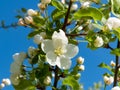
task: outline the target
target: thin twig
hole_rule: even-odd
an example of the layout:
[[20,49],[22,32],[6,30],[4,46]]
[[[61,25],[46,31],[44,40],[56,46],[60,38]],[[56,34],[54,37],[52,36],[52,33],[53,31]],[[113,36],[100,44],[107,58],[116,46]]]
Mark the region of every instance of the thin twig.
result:
[[[116,64],[115,69],[114,82],[113,87],[116,86],[117,86],[117,79],[119,68],[119,56],[116,55]],[[117,48],[120,48],[120,41],[118,39]]]
[[68,20],[69,14],[70,14],[70,10],[72,5],[72,1],[70,0],[68,9],[65,17],[64,22],[62,29],[62,30],[66,32],[66,28]]

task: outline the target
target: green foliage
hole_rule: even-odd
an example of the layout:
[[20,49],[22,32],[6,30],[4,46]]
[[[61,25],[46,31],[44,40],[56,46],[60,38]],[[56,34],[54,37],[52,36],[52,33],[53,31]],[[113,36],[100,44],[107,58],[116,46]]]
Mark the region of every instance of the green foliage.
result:
[[99,9],[91,7],[87,8],[79,9],[78,11],[74,13],[74,17],[75,19],[79,19],[83,17],[90,17],[94,19],[95,21],[100,20],[101,20],[103,15],[101,11]]
[[69,76],[65,78],[62,83],[64,84],[62,85],[67,85],[73,88],[71,89],[73,90],[80,90],[80,87],[78,81],[77,81],[71,76]]
[[112,5],[112,12],[115,16],[120,17],[120,0],[111,0],[111,5],[112,3],[111,7]]
[[118,56],[120,56],[120,48],[115,48],[117,49],[113,49],[111,52],[111,54]]
[[98,65],[99,67],[104,68],[110,71],[113,69],[108,65],[104,63],[100,63],[102,64]]

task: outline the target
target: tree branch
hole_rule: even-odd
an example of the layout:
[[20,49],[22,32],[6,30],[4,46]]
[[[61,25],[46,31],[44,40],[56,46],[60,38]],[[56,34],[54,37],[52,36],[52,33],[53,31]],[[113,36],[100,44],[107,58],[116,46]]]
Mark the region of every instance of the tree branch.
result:
[[[116,86],[117,86],[117,79],[119,68],[119,56],[116,55],[116,64],[115,69],[114,82],[113,87]],[[118,39],[117,48],[120,48],[120,41]]]
[[55,87],[51,90],[56,90],[54,88],[57,88],[57,84],[59,79],[58,73],[59,69],[56,65],[56,67],[54,71],[55,73],[54,84],[53,86]]
[[68,10],[65,17],[64,22],[62,29],[64,31],[66,31],[67,21],[68,23],[68,18],[70,13],[70,9],[72,5],[72,1],[70,0]]

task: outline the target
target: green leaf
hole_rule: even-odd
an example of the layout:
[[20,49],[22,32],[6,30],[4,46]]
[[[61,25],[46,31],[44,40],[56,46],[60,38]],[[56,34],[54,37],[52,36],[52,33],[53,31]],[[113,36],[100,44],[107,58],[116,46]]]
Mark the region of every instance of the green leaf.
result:
[[55,9],[52,13],[52,18],[55,20],[63,18],[65,16],[65,12],[66,11],[62,10]]
[[77,19],[79,19],[83,17],[91,17],[96,21],[97,20],[101,20],[103,15],[101,11],[99,9],[91,7],[87,8],[84,8],[79,10],[74,14],[74,18]]
[[120,17],[120,0],[111,0],[112,8],[112,12],[115,16]]
[[39,31],[34,31],[30,33],[29,33],[27,38],[29,39],[33,37],[35,35],[41,32]]
[[24,14],[25,13],[27,12],[26,8],[21,8],[21,10]]
[[71,89],[73,90],[80,90],[79,82],[76,82],[78,81],[73,78],[75,77],[69,76],[65,78],[62,83],[64,84],[62,85],[67,85],[73,88]]
[[32,84],[30,80],[22,79],[21,78],[19,85],[14,85],[15,90],[36,90],[36,89]]
[[60,1],[56,0],[52,0],[52,5],[58,9],[59,10],[64,10],[64,6]]
[[45,19],[41,16],[34,16],[33,19],[36,24],[40,25],[44,25],[45,23]]
[[98,65],[99,67],[108,69],[110,72],[112,70],[110,66],[104,63],[100,63],[102,64]]
[[109,53],[119,56],[120,56],[120,48],[117,48],[113,50]]

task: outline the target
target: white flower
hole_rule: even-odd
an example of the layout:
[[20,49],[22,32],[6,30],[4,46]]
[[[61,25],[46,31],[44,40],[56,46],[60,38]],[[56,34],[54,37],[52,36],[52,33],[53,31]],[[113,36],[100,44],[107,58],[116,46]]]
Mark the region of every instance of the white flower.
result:
[[112,30],[110,29],[115,29],[120,27],[120,19],[119,19],[115,17],[111,17],[107,19],[109,20],[106,21],[106,25],[108,28],[108,29]]
[[15,53],[13,56],[13,58],[15,62],[16,63],[21,65],[24,60],[27,56],[26,53],[22,52],[20,53]]
[[116,65],[114,61],[111,61],[110,64],[113,68],[115,65]]
[[79,68],[80,71],[84,71],[85,70],[85,66],[84,65],[80,65]]
[[49,85],[51,83],[51,79],[50,76],[47,76],[44,80],[44,84]]
[[17,74],[11,74],[10,79],[12,83],[12,84],[17,85],[19,84],[20,80],[19,79],[19,75]]
[[61,0],[62,3],[65,4],[65,0]]
[[46,7],[47,6],[43,3],[38,3],[38,8],[41,8],[39,9],[44,10]]
[[46,4],[48,4],[52,1],[50,0],[41,0],[41,3]]
[[113,83],[114,79],[111,75],[110,77],[104,76],[104,80],[105,84],[109,85]]
[[71,7],[71,10],[77,10],[78,6],[77,4],[73,4]]
[[3,83],[0,84],[0,89],[4,88],[5,86],[5,84]]
[[84,58],[80,57],[78,57],[77,62],[79,64],[83,64],[84,62]]
[[11,83],[10,79],[6,78],[7,79],[3,79],[2,82],[3,83],[6,85],[10,85]]
[[39,33],[41,34],[36,34],[34,37],[34,43],[39,44],[43,41],[46,36],[46,33],[44,32]]
[[39,34],[36,34],[34,37],[34,43],[39,44],[43,41],[43,37]]
[[33,22],[33,18],[30,16],[28,16],[24,18],[26,24],[32,24]]
[[11,73],[15,73],[20,74],[21,72],[21,66],[24,60],[27,56],[26,57],[26,53],[22,52],[20,53],[15,53],[13,56],[14,61],[11,65],[10,70]]
[[97,37],[94,42],[94,46],[97,47],[101,47],[104,43],[103,39],[102,38],[102,37],[97,36]]
[[82,2],[81,5],[81,7],[86,8],[90,6],[90,2],[88,1],[84,2]]
[[20,18],[18,21],[18,25],[25,26],[26,25],[23,19],[24,18]]
[[77,46],[70,44],[68,44],[68,39],[65,34],[63,30],[59,30],[59,33],[55,31],[52,36],[52,40],[44,40],[41,45],[42,50],[46,53],[46,59],[49,64],[53,66],[57,65],[59,68],[64,69],[69,69],[71,65],[71,61],[70,59],[75,56],[78,52],[79,50]]
[[37,15],[37,11],[36,11],[32,9],[28,9],[27,12],[28,15],[31,16],[36,16]]
[[116,86],[111,89],[112,90],[120,90],[120,87],[118,86]]

